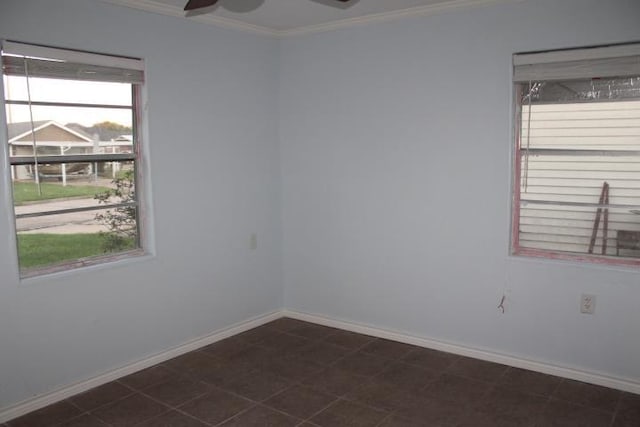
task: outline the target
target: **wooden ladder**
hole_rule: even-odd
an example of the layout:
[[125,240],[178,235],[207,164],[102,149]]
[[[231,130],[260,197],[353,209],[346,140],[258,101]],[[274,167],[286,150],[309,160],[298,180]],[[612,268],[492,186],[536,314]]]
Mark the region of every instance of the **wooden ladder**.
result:
[[[609,184],[604,181],[599,200],[599,206],[597,210],[588,251],[589,255],[593,253],[601,217],[603,215],[603,224],[602,247],[602,254],[606,256],[608,231],[608,219],[609,211],[608,207],[609,201]],[[604,204],[606,207],[602,208]]]

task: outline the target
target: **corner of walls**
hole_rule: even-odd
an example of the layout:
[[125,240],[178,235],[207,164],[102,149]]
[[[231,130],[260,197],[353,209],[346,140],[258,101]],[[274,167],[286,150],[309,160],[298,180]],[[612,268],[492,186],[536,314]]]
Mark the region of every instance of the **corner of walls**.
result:
[[[15,246],[6,236],[0,243],[0,343],[0,407],[6,407],[142,358],[253,317],[276,310],[282,306],[281,210],[279,197],[280,175],[276,116],[277,94],[277,41],[260,36],[118,6],[97,0],[25,0],[21,1],[0,1],[0,37],[30,43],[145,58],[146,84],[149,94],[145,108],[153,187],[155,254],[141,262],[112,265],[99,269],[79,269],[68,274],[43,277],[27,283],[18,279]],[[11,203],[6,201],[0,209],[0,235],[13,236]],[[6,161],[0,168],[3,188],[7,185]],[[250,236],[257,233],[258,249],[251,249]]]
[[[513,3],[412,18],[283,40],[280,100],[280,137],[283,178],[284,305],[287,309],[404,331],[417,335],[536,360],[634,383],[640,382],[640,331],[637,327],[640,315],[632,304],[640,298],[637,270],[509,257],[511,155],[512,137],[511,57],[514,52],[583,46],[640,40],[637,18],[640,4],[623,0],[606,2],[574,0],[538,0]],[[598,313],[591,317],[579,314],[579,299],[582,292],[598,294]],[[508,314],[502,315],[497,309],[502,293],[509,291]]]

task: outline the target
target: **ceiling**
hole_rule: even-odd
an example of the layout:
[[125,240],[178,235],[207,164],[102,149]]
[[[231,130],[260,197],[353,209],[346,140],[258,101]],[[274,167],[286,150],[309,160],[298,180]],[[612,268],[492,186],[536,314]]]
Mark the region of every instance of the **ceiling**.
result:
[[401,16],[432,13],[446,9],[486,4],[512,0],[352,0],[344,4],[334,0],[219,0],[218,4],[195,13],[184,13],[183,8],[187,0],[105,0],[109,2],[144,10],[175,16],[179,16],[199,21],[240,28],[255,32],[276,35],[288,35],[329,30],[365,22],[385,20]]

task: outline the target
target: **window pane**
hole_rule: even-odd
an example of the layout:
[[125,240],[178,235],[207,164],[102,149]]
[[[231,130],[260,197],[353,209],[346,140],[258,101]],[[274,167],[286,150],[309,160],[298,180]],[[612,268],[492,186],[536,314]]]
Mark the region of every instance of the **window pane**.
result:
[[540,149],[610,150],[620,151],[625,150],[640,150],[640,100],[627,101],[586,103],[544,104],[535,104],[531,106],[531,113],[529,113],[529,105],[522,105],[521,136],[521,149]]
[[[591,247],[591,240],[599,210],[595,207],[568,206],[557,204],[524,203],[521,207],[520,216],[520,246],[526,248],[548,250],[574,253],[579,254],[588,254],[590,247],[593,254],[602,254],[613,256],[640,258],[640,210],[621,208],[607,208],[607,215],[602,209],[599,218],[599,225],[596,229],[596,239]],[[606,244],[603,251],[603,239],[605,232],[605,215],[607,219],[606,236]]]
[[524,176],[521,185],[521,200],[526,201],[545,200],[549,201],[597,204],[605,181],[609,187],[609,203],[613,205],[621,205],[636,206],[640,205],[640,156],[625,155],[621,156],[593,156],[578,153],[561,155],[546,154],[542,155],[538,154],[522,155],[522,167]]
[[[71,103],[83,103],[113,105],[132,105],[131,85],[122,83],[98,82],[39,78],[29,78],[31,101]],[[6,100],[28,101],[27,78],[18,76],[4,76],[5,94]]]
[[[39,184],[33,179],[13,179],[14,202],[18,235],[20,265],[23,270],[33,267],[53,265],[76,258],[82,258],[124,251],[139,247],[137,229],[138,223],[136,206],[130,206],[65,213],[46,214],[51,212],[104,206],[119,203],[136,203],[134,162],[103,162],[95,164],[69,164],[64,166],[70,168],[77,166],[84,168],[82,173],[66,175],[66,186],[61,176],[54,174],[42,175]],[[27,166],[14,166],[12,168],[27,168]],[[20,176],[24,172],[13,172]],[[63,165],[51,165],[59,168]]]
[[[74,208],[95,205],[95,195],[110,190],[117,190],[117,183],[135,185],[134,166],[133,162],[104,162],[82,163],[56,164],[50,165],[44,164],[38,165],[40,181],[40,186],[36,183],[34,165],[16,165],[11,167],[13,182],[14,203],[17,214],[53,210],[46,207],[55,201],[63,201],[66,208]],[[28,205],[28,209],[18,207]]]
[[520,194],[519,247],[539,250],[636,258],[640,258],[640,153],[640,102],[637,98],[637,78],[606,81],[613,85],[607,93],[602,82],[548,82],[532,85],[531,102],[529,106],[529,85],[524,85],[520,126]]
[[[114,209],[95,211],[53,215],[36,218],[17,219],[18,241],[18,253],[21,272],[26,273],[29,269],[53,266],[75,260],[107,255],[134,249],[138,247],[138,239],[136,227],[131,227],[125,232],[114,232],[97,216],[113,214]],[[135,218],[135,208],[130,208],[131,216]]]

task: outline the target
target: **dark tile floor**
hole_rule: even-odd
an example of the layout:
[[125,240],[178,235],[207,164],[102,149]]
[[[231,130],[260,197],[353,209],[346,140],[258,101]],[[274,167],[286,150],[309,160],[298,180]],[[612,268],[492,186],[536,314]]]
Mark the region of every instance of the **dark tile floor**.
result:
[[223,426],[250,427],[255,426],[358,427],[374,426],[395,427],[423,426],[438,427],[640,427],[640,396],[587,384],[330,328],[290,319],[284,318],[102,386],[9,422],[8,427],[39,426],[116,426],[175,427]]

